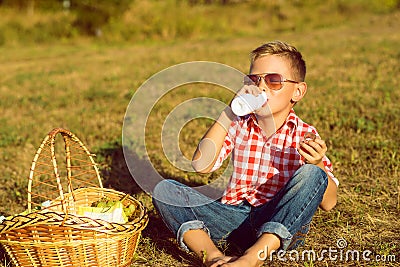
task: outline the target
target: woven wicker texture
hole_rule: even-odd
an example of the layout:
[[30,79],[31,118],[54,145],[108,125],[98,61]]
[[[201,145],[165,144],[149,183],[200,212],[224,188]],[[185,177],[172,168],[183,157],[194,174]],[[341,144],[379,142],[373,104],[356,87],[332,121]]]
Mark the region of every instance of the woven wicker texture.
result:
[[[53,130],[45,137],[34,158],[29,176],[28,191],[28,213],[16,215],[3,221],[0,225],[0,242],[15,266],[75,266],[80,267],[105,266],[131,266],[141,233],[148,221],[146,210],[141,203],[132,197],[111,189],[102,188],[99,172],[91,154],[79,139],[69,131],[57,128]],[[78,206],[88,206],[104,197],[114,201],[123,199],[122,204],[126,206],[133,204],[135,208],[133,219],[125,224],[113,223],[98,219],[92,219],[84,216],[74,215]],[[62,135],[61,144],[64,143],[63,149],[57,150],[60,146],[56,141],[56,137]],[[48,206],[39,210],[34,209],[44,201],[48,201]]]
[[[92,155],[82,142],[72,133],[64,129],[56,128],[46,136],[38,149],[33,161],[29,176],[28,187],[28,210],[30,211],[38,206],[43,202],[50,199],[51,200],[59,197],[63,200],[65,193],[70,193],[75,189],[85,187],[102,187],[102,185],[98,169]],[[63,201],[53,204],[61,205],[65,209]]]

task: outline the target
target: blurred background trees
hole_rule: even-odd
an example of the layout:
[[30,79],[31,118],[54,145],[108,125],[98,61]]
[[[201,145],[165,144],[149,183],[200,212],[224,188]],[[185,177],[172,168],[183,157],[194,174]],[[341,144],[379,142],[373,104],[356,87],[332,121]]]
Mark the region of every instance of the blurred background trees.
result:
[[[397,12],[400,8],[400,0],[329,0],[325,1],[311,0],[0,0],[0,45],[23,43],[39,43],[64,40],[68,40],[79,37],[87,38],[97,37],[110,42],[127,41],[170,40],[178,38],[206,38],[212,35],[216,37],[248,34],[253,35],[262,34],[269,31],[294,31],[306,27],[324,27],[353,19],[366,14]],[[308,13],[303,12],[310,9]]]
[[124,13],[124,11],[128,9],[133,0],[0,0],[0,5],[6,7],[14,8],[20,12],[26,12],[27,15],[34,15],[36,9],[38,12],[58,12],[62,10],[65,12],[72,12],[76,16],[72,26],[77,28],[81,33],[91,35],[101,35],[101,27],[108,23],[112,17],[117,17]]

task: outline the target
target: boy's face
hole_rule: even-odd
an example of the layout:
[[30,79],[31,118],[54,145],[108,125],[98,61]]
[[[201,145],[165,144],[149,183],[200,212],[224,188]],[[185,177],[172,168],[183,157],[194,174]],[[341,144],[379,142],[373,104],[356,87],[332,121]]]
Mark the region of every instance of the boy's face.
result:
[[[306,83],[298,83],[284,82],[282,88],[278,90],[272,90],[268,88],[263,78],[261,80],[258,87],[266,92],[268,99],[267,104],[262,108],[256,111],[256,114],[260,116],[266,116],[272,113],[274,116],[279,115],[286,116],[293,105],[293,101],[296,102],[300,100],[304,96],[306,89]],[[263,74],[262,77],[267,73],[277,73],[282,75],[284,79],[294,80],[294,78],[291,71],[289,62],[284,58],[274,55],[269,55],[258,58],[254,61],[249,74]]]

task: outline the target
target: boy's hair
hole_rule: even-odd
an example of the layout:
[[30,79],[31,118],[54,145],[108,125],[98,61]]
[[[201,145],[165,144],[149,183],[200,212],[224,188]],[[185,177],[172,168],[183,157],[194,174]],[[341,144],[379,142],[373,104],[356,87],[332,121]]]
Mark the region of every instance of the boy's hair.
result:
[[270,55],[275,55],[283,57],[288,60],[294,76],[293,78],[299,81],[304,81],[306,73],[306,65],[301,53],[293,46],[283,42],[279,41],[274,41],[262,45],[252,51],[250,55],[251,59],[251,64],[250,68],[251,68],[255,60],[263,56]]

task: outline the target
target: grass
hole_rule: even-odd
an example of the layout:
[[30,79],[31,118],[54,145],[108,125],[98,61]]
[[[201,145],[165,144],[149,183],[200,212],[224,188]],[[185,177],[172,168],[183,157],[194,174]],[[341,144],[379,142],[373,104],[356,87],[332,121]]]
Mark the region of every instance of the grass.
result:
[[[398,266],[400,259],[400,190],[399,171],[400,161],[399,148],[400,94],[398,76],[400,72],[399,34],[399,11],[377,14],[352,14],[353,9],[347,9],[347,20],[335,13],[339,23],[327,22],[316,24],[314,15],[305,12],[302,21],[308,17],[314,21],[308,28],[306,21],[294,30],[280,29],[269,32],[235,32],[207,38],[195,31],[189,39],[165,40],[169,38],[154,37],[153,41],[108,43],[79,40],[22,45],[12,43],[0,47],[0,111],[2,115],[0,133],[0,204],[0,214],[9,215],[25,210],[27,178],[34,153],[47,132],[56,127],[63,127],[75,133],[97,156],[106,186],[133,194],[149,208],[150,222],[144,231],[138,250],[139,257],[133,266],[200,266],[200,260],[178,249],[174,239],[155,212],[149,197],[134,182],[125,164],[121,146],[121,130],[126,109],[136,89],[152,75],[172,65],[188,61],[203,60],[224,63],[245,72],[248,67],[248,52],[265,41],[279,39],[294,44],[302,51],[307,61],[309,90],[305,99],[296,106],[296,112],[306,121],[315,125],[329,146],[328,155],[334,163],[334,170],[341,183],[338,204],[334,210],[328,213],[317,211],[304,250],[313,249],[318,252],[330,247],[337,248],[336,243],[341,237],[347,241],[348,249],[360,251],[370,250],[375,255],[387,256],[387,261],[304,261],[274,262],[273,266]],[[217,98],[227,103],[230,97],[223,88],[200,85],[181,86],[161,100],[149,120],[149,153],[157,170],[166,177],[188,182],[204,183],[213,177],[183,172],[175,168],[167,161],[159,144],[162,121],[176,104],[192,97],[204,96]],[[210,124],[210,120],[199,120],[186,124],[181,133],[181,147],[184,154],[190,157],[199,139]],[[279,18],[274,18],[275,29]],[[394,263],[390,255],[397,256]],[[176,34],[168,33],[174,39]]]

